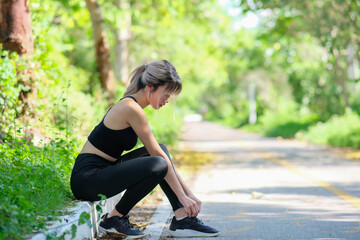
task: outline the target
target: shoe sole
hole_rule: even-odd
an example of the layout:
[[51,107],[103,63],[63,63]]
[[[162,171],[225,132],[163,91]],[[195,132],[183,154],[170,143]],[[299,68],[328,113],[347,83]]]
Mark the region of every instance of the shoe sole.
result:
[[188,229],[182,230],[177,230],[173,231],[169,229],[167,231],[169,235],[170,235],[173,237],[215,237],[219,235],[219,231],[218,233],[206,233],[193,230]]
[[112,228],[110,229],[106,229],[100,226],[98,227],[99,231],[99,237],[107,236],[115,238],[126,239],[141,239],[145,237],[147,235],[128,235],[121,233],[119,233],[116,229]]

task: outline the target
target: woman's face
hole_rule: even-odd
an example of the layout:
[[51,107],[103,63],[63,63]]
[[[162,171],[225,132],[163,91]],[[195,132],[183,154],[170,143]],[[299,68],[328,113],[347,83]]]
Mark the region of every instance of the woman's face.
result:
[[162,107],[167,103],[169,102],[171,95],[169,91],[168,90],[167,91],[165,86],[159,86],[156,91],[151,91],[149,95],[149,100],[150,104],[154,109],[158,109]]

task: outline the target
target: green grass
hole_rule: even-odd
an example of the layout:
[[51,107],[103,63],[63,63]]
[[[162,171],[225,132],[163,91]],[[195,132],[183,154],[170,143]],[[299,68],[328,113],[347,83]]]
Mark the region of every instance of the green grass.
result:
[[[0,145],[0,239],[22,239],[25,234],[44,230],[48,221],[54,220],[59,216],[64,214],[65,207],[73,204],[75,199],[70,189],[70,176],[79,145],[78,140],[70,140],[76,136],[72,136],[69,132],[69,139],[55,138],[42,146],[41,147],[30,144],[23,140],[23,136],[19,133],[16,139],[10,137],[4,140]],[[160,112],[153,111],[148,113],[154,134],[160,142],[167,145],[174,142],[181,128],[181,119],[176,117],[171,108]]]
[[275,137],[280,136],[284,138],[294,138],[297,132],[308,129],[308,128],[314,123],[310,121],[308,122],[300,122],[290,121],[288,122],[278,124],[280,125],[275,125],[270,128],[264,130],[264,135],[266,136]]
[[67,142],[63,140],[53,141],[41,148],[18,140],[8,139],[0,145],[0,206],[0,239],[22,239],[26,233],[42,230],[46,225],[47,221],[55,220],[62,212],[65,207],[70,205],[73,198],[69,188],[69,178],[74,155],[74,142]]
[[296,134],[301,131],[306,131],[308,128],[316,123],[318,119],[316,115],[310,114],[302,114],[295,110],[296,109],[288,108],[281,111],[273,111],[267,110],[264,115],[260,116],[258,122],[253,125],[246,125],[241,128],[242,130],[250,132],[255,132],[265,136],[272,137],[295,138]]

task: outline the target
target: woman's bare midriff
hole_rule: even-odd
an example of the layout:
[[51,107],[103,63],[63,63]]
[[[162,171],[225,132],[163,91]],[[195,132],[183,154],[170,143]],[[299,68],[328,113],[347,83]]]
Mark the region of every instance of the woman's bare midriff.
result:
[[101,151],[95,147],[88,141],[87,141],[84,146],[80,153],[90,153],[95,154],[106,159],[107,160],[113,162],[117,161],[117,159],[112,157],[105,153]]

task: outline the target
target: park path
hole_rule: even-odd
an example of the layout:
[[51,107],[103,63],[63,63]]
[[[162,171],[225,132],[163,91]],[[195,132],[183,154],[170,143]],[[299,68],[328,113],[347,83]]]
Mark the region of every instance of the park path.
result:
[[[190,122],[185,125],[180,146],[184,150],[203,152],[210,152],[214,154],[214,160],[212,164],[207,165],[198,171],[192,190],[203,203],[203,207],[199,217],[206,223],[220,230],[221,234],[216,239],[267,239],[271,240],[312,239],[360,239],[360,162],[343,158],[335,151],[328,148],[290,140],[278,140],[274,138],[267,138],[239,131],[208,122]],[[168,239],[164,231],[160,239]]]

